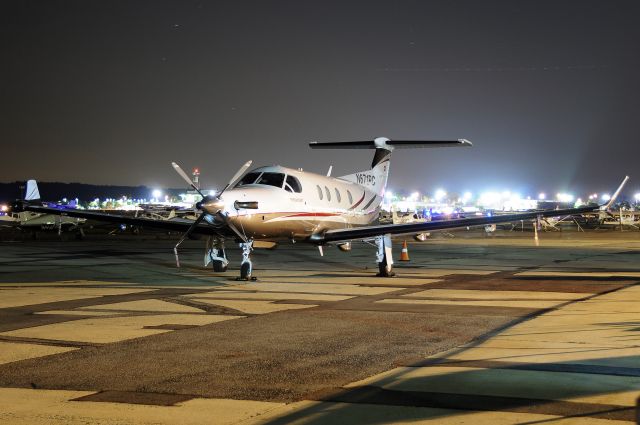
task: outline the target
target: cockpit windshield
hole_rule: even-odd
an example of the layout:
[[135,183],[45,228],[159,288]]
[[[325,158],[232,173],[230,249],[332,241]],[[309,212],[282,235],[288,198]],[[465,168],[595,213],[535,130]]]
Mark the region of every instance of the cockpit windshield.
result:
[[237,183],[235,187],[240,187],[246,185],[253,184],[260,175],[262,173],[258,172],[252,172],[248,173]]
[[253,184],[274,186],[275,187],[282,188],[284,183],[285,178],[285,174],[281,173],[267,172],[250,172],[243,177],[236,185],[235,188]]
[[284,181],[285,175],[282,173],[276,173],[264,172],[260,178],[256,182],[256,184],[275,186],[275,187],[282,188]]

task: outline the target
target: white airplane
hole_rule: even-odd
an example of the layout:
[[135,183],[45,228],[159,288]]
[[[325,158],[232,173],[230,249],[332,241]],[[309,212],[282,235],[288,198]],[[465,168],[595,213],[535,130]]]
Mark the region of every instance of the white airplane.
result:
[[[204,264],[212,263],[214,271],[225,272],[229,263],[225,250],[225,241],[232,240],[238,242],[243,252],[239,279],[246,280],[252,279],[252,264],[250,256],[255,243],[302,242],[318,246],[321,256],[324,245],[335,244],[343,251],[350,251],[352,241],[376,242],[377,250],[376,259],[379,270],[378,276],[394,276],[391,235],[415,235],[437,230],[478,226],[528,219],[540,220],[545,217],[584,213],[596,210],[597,206],[562,210],[540,211],[490,217],[479,217],[440,221],[378,225],[379,212],[389,172],[391,152],[396,148],[467,147],[472,143],[464,139],[445,141],[392,141],[386,138],[378,138],[373,141],[310,143],[312,149],[375,149],[373,161],[370,169],[338,177],[317,174],[280,166],[259,167],[244,174],[251,164],[251,160],[244,164],[221,191],[214,196],[205,196],[195,207],[201,212],[196,220],[159,220],[111,215],[99,212],[53,209],[33,204],[40,198],[27,195],[24,201],[16,203],[15,208],[38,212],[56,214],[139,226],[186,232],[173,248],[179,268],[178,247],[190,234],[209,234]],[[175,170],[196,191],[196,186],[176,163],[171,163]]]
[[6,216],[0,217],[0,223],[6,226],[17,227],[25,229],[57,230],[59,234],[63,231],[79,229],[81,225],[85,223],[86,219],[49,214],[34,213],[29,211],[14,213],[8,213]]

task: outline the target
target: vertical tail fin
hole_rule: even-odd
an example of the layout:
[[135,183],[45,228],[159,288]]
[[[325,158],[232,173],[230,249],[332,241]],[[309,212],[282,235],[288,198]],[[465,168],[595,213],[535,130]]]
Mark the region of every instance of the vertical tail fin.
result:
[[393,148],[385,143],[390,140],[385,138],[378,138],[374,140],[375,153],[372,163],[371,169],[339,177],[341,179],[354,182],[365,187],[380,196],[382,196],[386,187],[389,171],[390,159]]
[[40,196],[37,184],[35,180],[28,180],[27,183],[26,187],[24,200],[27,201],[33,201],[40,200]]

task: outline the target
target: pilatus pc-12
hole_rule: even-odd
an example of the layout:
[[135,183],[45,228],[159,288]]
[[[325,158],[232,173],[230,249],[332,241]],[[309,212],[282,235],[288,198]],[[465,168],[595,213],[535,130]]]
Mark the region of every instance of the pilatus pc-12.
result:
[[[221,191],[214,196],[205,196],[195,207],[201,212],[196,220],[162,220],[121,216],[98,212],[75,210],[62,210],[36,205],[39,195],[34,180],[27,184],[27,197],[15,207],[31,211],[185,232],[174,248],[176,260],[179,267],[178,246],[192,234],[208,235],[204,266],[211,263],[215,272],[225,272],[229,263],[225,249],[225,242],[232,241],[239,243],[242,253],[240,279],[252,279],[251,253],[255,241],[301,243],[317,245],[322,255],[322,247],[331,243],[344,251],[350,250],[353,240],[374,243],[377,248],[376,259],[381,277],[393,276],[391,235],[415,235],[438,230],[486,225],[528,219],[539,220],[545,217],[564,216],[594,211],[598,206],[571,209],[538,211],[489,217],[466,218],[443,221],[379,225],[378,218],[389,173],[391,153],[396,148],[468,147],[472,144],[465,139],[436,141],[392,141],[386,138],[378,138],[373,141],[361,141],[326,143],[312,142],[309,146],[314,149],[371,149],[375,151],[370,169],[338,177],[333,177],[280,166],[264,166],[247,171],[251,165],[251,160],[244,164]],[[171,163],[175,170],[189,185],[199,192],[197,187],[176,163]]]

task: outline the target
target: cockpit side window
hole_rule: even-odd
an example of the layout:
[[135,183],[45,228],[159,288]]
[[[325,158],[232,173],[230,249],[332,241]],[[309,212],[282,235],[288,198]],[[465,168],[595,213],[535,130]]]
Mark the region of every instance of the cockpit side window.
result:
[[235,187],[240,187],[246,185],[253,184],[261,174],[260,172],[251,172],[249,173],[248,173],[237,183]]
[[284,182],[285,176],[283,173],[276,173],[264,172],[260,178],[256,182],[256,184],[275,186],[274,187],[282,188]]
[[302,192],[301,184],[297,178],[291,175],[287,175],[286,180],[285,186],[284,187],[286,191],[298,193]]

